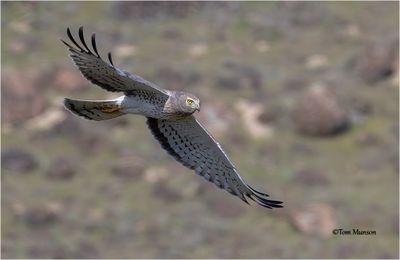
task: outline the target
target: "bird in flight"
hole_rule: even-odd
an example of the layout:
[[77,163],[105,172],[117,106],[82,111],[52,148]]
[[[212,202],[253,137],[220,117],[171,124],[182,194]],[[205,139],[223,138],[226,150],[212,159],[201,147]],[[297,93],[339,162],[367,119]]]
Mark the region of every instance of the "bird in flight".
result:
[[248,204],[248,198],[267,208],[282,208],[282,202],[268,199],[269,195],[258,191],[245,182],[220,145],[197,120],[193,115],[195,111],[200,111],[200,101],[195,95],[181,91],[166,90],[136,75],[127,72],[115,67],[112,60],[111,53],[108,53],[108,63],[99,56],[94,33],[91,38],[91,50],[85,40],[82,26],[78,30],[79,44],[68,28],[67,33],[70,43],[60,40],[69,48],[70,56],[79,70],[86,79],[108,91],[124,93],[116,99],[104,100],[79,100],[64,98],[64,106],[74,114],[90,120],[107,120],[127,114],[134,114],[141,115],[147,118],[147,125],[153,135],[165,150],[179,162],[222,189],[238,197]]

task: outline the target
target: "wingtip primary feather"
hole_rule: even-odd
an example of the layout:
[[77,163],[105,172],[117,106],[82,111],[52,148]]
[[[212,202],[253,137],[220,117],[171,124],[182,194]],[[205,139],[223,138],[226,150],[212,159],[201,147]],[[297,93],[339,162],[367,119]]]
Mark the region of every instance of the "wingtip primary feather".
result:
[[[93,33],[91,37],[91,43],[93,50],[93,51],[89,48],[84,37],[83,26],[80,26],[78,30],[78,34],[79,40],[82,44],[78,44],[77,40],[74,38],[69,27],[67,27],[67,35],[69,39],[73,44],[74,45],[72,45],[61,39],[60,39],[70,50],[71,51],[76,52],[80,52],[92,55],[100,59],[102,59],[98,51],[96,41],[96,35]],[[107,56],[108,56],[109,64],[110,62],[111,66],[115,67],[112,57],[111,52],[109,52]],[[75,45],[75,47],[72,46]]]
[[88,47],[85,40],[83,30],[83,26],[80,26],[79,29],[78,33],[79,35],[80,40],[83,45],[86,49],[86,51],[88,54],[92,54],[91,50]]
[[248,196],[250,198],[256,202],[260,205],[270,209],[277,208],[281,208],[284,206],[280,204],[284,203],[282,201],[270,200],[261,196],[257,194],[253,193],[252,195]]
[[111,52],[108,53],[108,58],[112,66],[114,66],[114,64],[112,60]]
[[76,47],[78,47],[80,51],[85,52],[85,50],[77,43],[72,35],[71,31],[70,30],[68,26],[67,30],[67,34],[70,40],[74,43]]
[[73,47],[62,39],[59,39],[60,41],[66,45],[69,49],[73,49]]
[[65,109],[72,112],[74,111],[72,104],[71,100],[72,102],[72,100],[68,98],[64,98],[63,103]]
[[99,54],[97,49],[95,37],[95,33],[93,33],[91,38],[92,46],[94,50],[95,54],[96,52],[97,57],[101,59],[100,55]]
[[283,203],[282,201],[272,200],[268,198],[269,196],[268,194],[261,192],[258,191],[250,186],[251,185],[246,184],[246,185],[250,191],[250,193],[246,195],[258,204],[262,206],[270,209],[275,208],[282,208],[283,206],[284,205],[279,205]]
[[258,191],[250,186],[248,185],[247,185],[249,189],[255,193],[256,193],[263,196],[269,197],[269,195],[265,193]]

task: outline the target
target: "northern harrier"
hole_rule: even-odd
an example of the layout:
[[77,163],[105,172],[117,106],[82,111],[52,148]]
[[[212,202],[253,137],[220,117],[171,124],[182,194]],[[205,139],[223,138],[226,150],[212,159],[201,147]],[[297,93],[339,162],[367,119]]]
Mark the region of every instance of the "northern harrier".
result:
[[178,161],[217,186],[238,197],[247,203],[247,197],[268,208],[280,208],[282,202],[268,199],[268,195],[254,189],[244,181],[220,145],[194,117],[193,113],[200,110],[200,100],[192,94],[186,92],[166,90],[136,75],[124,71],[114,66],[110,53],[108,53],[109,63],[105,62],[98,53],[94,33],[91,38],[92,52],[85,41],[82,26],[79,30],[80,44],[75,40],[68,27],[67,33],[72,45],[62,40],[68,47],[74,62],[85,78],[106,90],[116,92],[121,92],[125,94],[113,100],[76,100],[65,98],[64,103],[65,107],[73,113],[84,118],[97,121],[110,119],[127,114],[138,114],[146,117],[149,129],[164,149]]

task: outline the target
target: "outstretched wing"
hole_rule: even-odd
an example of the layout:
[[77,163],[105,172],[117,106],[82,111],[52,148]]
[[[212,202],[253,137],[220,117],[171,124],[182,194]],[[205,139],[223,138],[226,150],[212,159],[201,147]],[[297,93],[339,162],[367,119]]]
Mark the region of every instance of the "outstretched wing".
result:
[[277,208],[282,206],[280,201],[269,200],[267,194],[257,191],[246,183],[241,177],[219,144],[193,116],[189,116],[180,120],[175,121],[147,118],[147,123],[152,133],[166,151],[185,166],[195,170],[196,174],[202,176],[220,188],[227,190],[230,193],[237,196],[247,203],[246,197],[251,199],[263,206],[269,208]]
[[152,83],[136,75],[124,71],[115,67],[112,62],[111,53],[108,54],[109,63],[105,62],[100,56],[97,50],[95,34],[92,34],[91,43],[92,43],[93,53],[89,48],[85,41],[83,33],[83,27],[79,27],[79,34],[80,44],[75,40],[70,31],[67,27],[67,34],[73,45],[61,40],[63,43],[68,46],[71,55],[70,55],[76,65],[85,78],[97,85],[109,91],[124,92],[128,94],[132,91],[138,90],[147,91],[168,95],[167,91]]

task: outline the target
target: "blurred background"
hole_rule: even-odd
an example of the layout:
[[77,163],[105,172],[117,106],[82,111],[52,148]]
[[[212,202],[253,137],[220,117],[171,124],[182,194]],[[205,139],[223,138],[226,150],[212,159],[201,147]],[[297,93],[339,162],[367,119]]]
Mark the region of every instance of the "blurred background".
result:
[[[2,72],[1,183],[2,221],[2,258],[398,258],[399,214],[398,180],[399,164],[399,131],[398,2],[96,2],[2,2]],[[196,94],[202,101],[202,111],[196,116],[220,142],[245,179],[255,187],[270,194],[272,199],[284,200],[285,208],[269,210],[256,205],[249,206],[199,177],[170,158],[152,137],[142,117],[127,116],[108,121],[94,122],[75,117],[62,108],[62,98],[103,99],[117,96],[85,81],[69,59],[67,49],[58,39],[66,39],[66,28],[70,27],[75,34],[82,24],[88,36],[96,31],[99,50],[103,57],[111,50],[117,67],[133,72],[168,89],[183,90]],[[367,236],[336,236],[331,233],[334,228],[372,230],[378,234]]]

